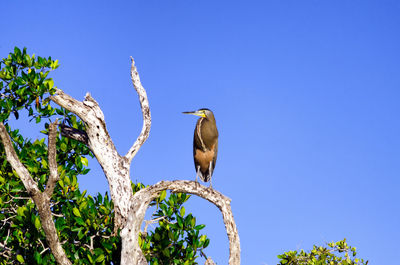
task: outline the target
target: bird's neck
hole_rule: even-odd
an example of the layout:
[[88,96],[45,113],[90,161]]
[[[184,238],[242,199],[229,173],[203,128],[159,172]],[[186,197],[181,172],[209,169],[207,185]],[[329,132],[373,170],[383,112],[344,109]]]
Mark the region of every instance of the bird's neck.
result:
[[206,146],[206,147],[210,149],[218,138],[218,132],[217,128],[215,124],[215,121],[211,121],[206,118],[202,118],[201,124],[202,128],[202,138]]

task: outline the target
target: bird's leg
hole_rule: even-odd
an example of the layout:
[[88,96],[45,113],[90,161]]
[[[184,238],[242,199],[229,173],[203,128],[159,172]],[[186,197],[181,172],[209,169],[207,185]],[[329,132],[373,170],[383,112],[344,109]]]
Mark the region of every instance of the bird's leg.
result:
[[212,168],[213,162],[211,161],[209,165],[209,170],[210,182],[210,186],[209,186],[212,190],[212,179],[213,169]]
[[200,173],[200,166],[197,167],[196,176],[196,182],[198,182],[198,177]]

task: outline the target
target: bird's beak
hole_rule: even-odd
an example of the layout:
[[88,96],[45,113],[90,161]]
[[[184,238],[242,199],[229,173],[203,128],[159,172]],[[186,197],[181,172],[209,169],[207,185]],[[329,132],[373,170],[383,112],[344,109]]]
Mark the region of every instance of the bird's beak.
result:
[[189,111],[187,112],[181,112],[184,114],[189,114],[198,116],[202,117],[206,117],[204,113],[199,111]]

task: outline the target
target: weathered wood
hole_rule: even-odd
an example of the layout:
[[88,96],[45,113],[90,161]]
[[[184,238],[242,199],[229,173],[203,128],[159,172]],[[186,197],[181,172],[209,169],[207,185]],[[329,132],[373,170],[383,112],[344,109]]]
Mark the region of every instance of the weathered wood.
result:
[[133,255],[135,260],[142,260],[143,255],[138,243],[138,237],[140,234],[140,229],[143,222],[146,211],[151,201],[158,197],[160,192],[164,190],[171,190],[172,192],[187,193],[193,194],[205,199],[217,206],[220,211],[221,211],[230,245],[229,247],[230,251],[229,265],[240,265],[240,242],[238,233],[231,209],[230,204],[231,200],[230,199],[214,189],[205,187],[194,181],[189,181],[177,180],[175,181],[162,181],[150,186],[135,193],[133,200],[131,215],[127,220],[129,224],[122,231],[124,235],[132,239],[130,242],[131,245],[126,249],[130,251],[129,255]]
[[[86,135],[75,131],[70,135],[75,139],[83,139],[81,142],[87,141],[87,145],[91,150],[95,156],[103,170],[108,181],[110,192],[114,205],[115,218],[114,219],[114,234],[120,229],[131,230],[130,224],[127,220],[132,210],[133,194],[130,178],[130,164],[132,160],[149,135],[151,124],[151,117],[149,105],[146,92],[141,83],[134,61],[132,57],[131,76],[133,85],[139,97],[143,118],[143,127],[140,134],[128,152],[125,156],[121,156],[117,151],[107,130],[104,115],[98,103],[88,93],[82,102],[77,100],[66,94],[61,90],[57,90],[55,94],[51,98],[55,103],[76,114],[85,124],[85,131]],[[132,238],[128,235],[121,233],[122,248],[121,259],[121,264],[139,264],[137,260],[133,259],[130,255],[130,248],[132,244]],[[69,133],[72,130],[66,130],[65,135]],[[142,254],[142,262],[146,262]]]
[[[148,137],[151,125],[151,115],[146,92],[141,83],[133,58],[132,57],[131,76],[133,85],[139,97],[143,118],[143,126],[140,134],[125,156],[119,154],[107,130],[104,115],[98,103],[88,93],[83,101],[78,101],[59,89],[50,97],[55,103],[79,116],[85,124],[85,131],[81,131],[62,125],[60,126],[62,135],[79,141],[88,146],[101,166],[108,181],[111,197],[113,201],[115,214],[114,223],[115,233],[121,228],[120,234],[122,243],[121,264],[128,265],[148,264],[139,246],[138,239],[146,211],[151,201],[157,197],[161,191],[166,190],[194,194],[211,202],[221,211],[230,245],[230,252],[229,265],[240,265],[240,242],[230,205],[230,199],[212,188],[208,188],[193,181],[162,181],[139,191],[133,195],[130,177],[130,163]],[[67,259],[57,236],[50,208],[50,198],[58,178],[56,159],[55,140],[56,124],[50,124],[49,141],[49,160],[50,176],[44,193],[40,192],[37,185],[17,156],[5,127],[1,122],[0,127],[0,135],[5,148],[8,160],[23,182],[29,194],[34,200],[38,210],[45,233],[53,254],[59,264],[71,264],[71,262]],[[215,264],[212,260],[208,259],[205,264]]]
[[65,265],[73,265],[67,257],[58,237],[57,231],[52,216],[50,205],[50,199],[54,189],[55,184],[58,180],[59,176],[57,171],[56,154],[57,121],[49,125],[49,131],[48,155],[49,163],[50,175],[47,182],[45,192],[40,191],[37,184],[33,179],[29,172],[19,159],[15,151],[7,131],[3,123],[0,123],[0,135],[6,154],[7,160],[20,177],[24,185],[35,204],[38,211],[43,230],[44,230],[48,244],[58,264]]
[[130,163],[136,154],[147,139],[149,135],[151,126],[151,114],[150,110],[149,103],[146,91],[142,85],[140,79],[134,60],[131,56],[131,63],[132,61],[131,70],[131,77],[132,83],[139,97],[143,118],[143,123],[142,130],[140,134],[137,139],[128,152],[125,156]]
[[119,155],[107,130],[104,115],[97,102],[87,93],[83,102],[79,101],[73,98],[61,90],[57,90],[56,94],[51,96],[51,100],[80,117],[85,124],[85,130],[87,138],[87,145],[93,153],[103,170],[108,181],[111,197],[114,203],[115,218],[114,233],[123,226],[126,222],[133,192],[130,184],[129,169],[130,166],[127,159]]

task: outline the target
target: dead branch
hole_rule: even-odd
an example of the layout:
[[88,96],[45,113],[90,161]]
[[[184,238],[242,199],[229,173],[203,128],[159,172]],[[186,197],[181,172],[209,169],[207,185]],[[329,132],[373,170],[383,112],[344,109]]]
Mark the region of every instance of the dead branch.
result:
[[[114,234],[124,225],[130,204],[133,191],[131,187],[129,173],[130,166],[126,158],[119,155],[107,130],[104,115],[98,103],[87,93],[83,102],[79,101],[66,94],[61,90],[57,90],[56,94],[50,97],[55,103],[79,116],[85,124],[86,135],[80,133],[79,137],[87,138],[83,142],[87,142],[87,145],[92,151],[102,168],[108,181],[111,197],[114,202],[115,217]],[[77,131],[74,131],[74,133],[66,136],[78,140]],[[68,129],[63,131],[67,133]]]
[[[84,138],[83,143],[87,142],[87,145],[92,151],[102,168],[108,181],[111,197],[114,203],[114,211],[115,215],[114,222],[114,234],[120,229],[134,230],[129,225],[131,224],[125,220],[131,215],[130,211],[134,209],[131,205],[133,201],[133,192],[130,179],[130,163],[140,148],[148,137],[151,125],[151,116],[146,92],[142,85],[133,59],[132,58],[131,76],[133,84],[138,95],[143,115],[143,126],[142,131],[124,158],[117,151],[107,130],[104,115],[98,103],[88,93],[82,102],[77,100],[66,94],[62,90],[58,89],[54,95],[49,98],[55,103],[79,116],[85,124],[85,130],[86,136],[74,131],[70,134],[72,139]],[[137,264],[125,247],[130,247],[132,238],[121,233],[122,248],[121,259],[121,265]],[[72,130],[64,130],[66,135]]]
[[[229,265],[240,265],[240,242],[238,233],[231,209],[230,204],[231,200],[216,190],[208,188],[194,181],[180,181],[162,181],[150,186],[135,193],[133,204],[134,209],[128,219],[128,223],[133,223],[125,227],[133,227],[133,230],[129,230],[125,228],[121,231],[121,235],[129,235],[128,238],[132,238],[130,248],[126,248],[134,257],[138,262],[137,264],[146,264],[143,254],[138,243],[138,238],[142,222],[143,222],[146,211],[151,201],[158,197],[160,192],[164,190],[170,190],[175,193],[188,193],[196,195],[205,199],[217,206],[220,211],[221,211],[226,230],[230,245],[230,252]],[[122,259],[122,264],[125,264]]]
[[[77,131],[65,126],[61,129],[63,135],[79,141],[87,145],[92,151],[102,168],[108,181],[111,195],[114,205],[115,218],[114,223],[115,233],[119,228],[122,243],[121,264],[127,265],[148,264],[138,244],[138,238],[145,213],[151,201],[157,197],[162,190],[168,189],[174,192],[181,192],[194,194],[206,199],[217,206],[222,213],[230,245],[230,253],[229,264],[234,265],[240,264],[240,244],[237,230],[230,207],[230,199],[215,190],[207,188],[193,181],[163,181],[139,191],[133,195],[130,179],[130,163],[148,137],[151,125],[151,116],[146,92],[141,83],[133,58],[132,59],[131,76],[133,85],[139,97],[143,118],[143,126],[140,134],[125,156],[121,156],[116,149],[107,130],[104,115],[98,103],[88,93],[82,102],[75,99],[58,89],[51,98],[55,103],[76,114],[85,124],[85,132]],[[206,264],[213,264],[212,260],[208,259]]]
[[125,156],[130,163],[136,154],[147,139],[149,135],[150,131],[151,123],[151,115],[146,91],[142,85],[140,79],[134,60],[131,56],[131,77],[133,85],[139,97],[143,118],[143,122],[142,131],[133,145]]
[[58,168],[56,160],[56,150],[57,128],[57,119],[55,122],[50,124],[49,126],[48,145],[48,161],[49,165],[50,173],[45,190],[46,195],[50,198],[53,193],[55,185],[59,179],[59,175],[57,169]]
[[209,257],[208,257],[205,263],[205,265],[216,265],[216,263]]
[[70,138],[78,141],[86,145],[87,146],[89,145],[88,138],[86,132],[70,127],[63,124],[61,124],[60,127],[62,136]]

